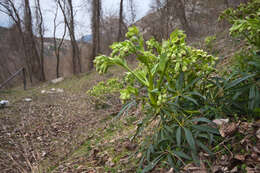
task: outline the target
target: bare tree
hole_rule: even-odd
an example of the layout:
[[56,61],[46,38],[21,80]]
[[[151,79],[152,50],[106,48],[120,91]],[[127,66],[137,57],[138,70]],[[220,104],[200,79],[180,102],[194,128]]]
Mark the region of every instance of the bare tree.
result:
[[54,24],[53,37],[54,43],[55,55],[57,60],[56,69],[56,77],[59,78],[60,76],[59,70],[60,68],[60,53],[61,47],[63,43],[66,33],[66,25],[64,25],[64,28],[62,37],[59,41],[56,36],[56,31],[59,24],[56,24],[57,17],[58,11],[58,6],[57,6],[54,19]]
[[136,9],[135,5],[134,0],[128,0],[130,8],[131,18],[131,23],[134,23],[136,19]]
[[17,2],[14,0],[3,0],[5,1],[0,1],[0,7],[2,7],[0,10],[3,13],[7,14],[12,20],[15,24],[18,29],[22,43],[24,51],[23,50],[24,56],[24,57],[29,74],[31,82],[33,81],[33,76],[37,78],[35,79],[42,80],[43,80],[42,73],[38,70],[42,68],[41,67],[40,58],[37,49],[34,34],[33,35],[32,17],[30,5],[29,0],[22,0],[23,4],[22,8],[24,13],[24,15],[20,15],[20,8],[16,7],[15,3]]
[[60,76],[60,71],[59,73],[60,65],[60,52],[62,44],[63,44],[67,29],[65,24],[64,27],[62,38],[58,40],[56,36],[56,31],[59,24],[60,24],[62,23],[57,24],[56,19],[57,21],[58,9],[58,4],[56,4],[56,9],[54,19],[53,37],[54,44],[55,54],[57,60],[56,69],[56,77],[59,78]]
[[93,62],[95,58],[98,54],[100,50],[100,32],[101,14],[101,0],[92,0],[92,35],[93,39],[92,46],[92,54],[89,65],[89,69],[91,70],[94,66],[93,67]]
[[25,42],[26,46],[25,47],[27,52],[29,52],[29,56],[31,69],[31,73],[37,75],[37,78],[43,81],[41,71],[39,73],[40,65],[40,59],[36,46],[35,38],[33,34],[32,17],[31,8],[29,0],[24,0],[24,26],[25,30],[24,32],[25,38]]
[[35,0],[35,9],[36,19],[36,23],[37,31],[40,37],[40,44],[39,48],[40,54],[40,62],[41,66],[42,80],[44,81],[46,80],[44,68],[44,27],[43,20],[42,11],[40,3],[40,0]]
[[[80,53],[77,41],[75,35],[75,26],[74,15],[74,11],[73,7],[72,0],[56,0],[62,12],[64,18],[64,22],[69,31],[70,41],[72,49],[72,57],[73,69],[73,73],[76,74],[82,72],[81,67]],[[63,2],[64,6],[63,6],[61,2]]]
[[119,22],[117,23],[119,23],[118,27],[119,25],[118,30],[118,36],[117,41],[119,42],[122,37],[123,33],[122,32],[123,18],[123,9],[124,5],[123,7],[124,1],[125,0],[120,0],[120,4],[119,15]]

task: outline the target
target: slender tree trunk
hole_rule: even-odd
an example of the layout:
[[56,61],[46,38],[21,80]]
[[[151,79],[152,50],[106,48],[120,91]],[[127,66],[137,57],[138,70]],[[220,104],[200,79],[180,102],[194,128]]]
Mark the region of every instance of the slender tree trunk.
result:
[[[24,50],[29,52],[29,58],[30,62],[31,72],[37,79],[42,80],[42,78],[41,69],[39,72],[40,66],[40,58],[37,49],[34,34],[33,36],[32,21],[31,9],[30,7],[29,0],[24,0],[25,16],[24,14],[25,28],[25,42],[27,50]],[[32,77],[31,80],[32,82]]]
[[45,72],[44,67],[44,33],[43,18],[41,9],[40,2],[39,0],[36,0],[36,13],[37,25],[39,26],[37,26],[40,37],[40,59],[41,73],[42,75],[41,80],[44,81],[46,80]]
[[69,16],[70,15],[69,25],[69,29],[71,41],[73,56],[73,62],[74,70],[74,74],[76,74],[80,72],[82,72],[81,65],[81,63],[79,49],[75,36],[75,28],[74,23],[75,25],[74,16],[74,12],[72,2],[72,0],[68,0],[68,3],[70,12]]
[[[65,24],[68,29],[70,37],[70,39],[72,50],[72,55],[73,73],[75,74],[79,74],[77,73],[82,72],[81,67],[81,63],[79,49],[77,41],[75,37],[75,31],[74,11],[73,7],[72,0],[56,0],[62,12],[64,19]],[[64,6],[62,6],[61,1],[64,3]],[[66,11],[67,9],[67,13]]]
[[118,36],[117,41],[119,42],[122,37],[123,34],[122,33],[123,17],[123,4],[124,0],[120,0],[120,4],[119,15],[119,21],[118,32]]
[[57,5],[55,14],[54,19],[54,28],[53,32],[54,30],[53,35],[54,33],[53,38],[54,43],[55,55],[57,60],[56,67],[56,77],[59,78],[60,76],[60,50],[64,40],[66,33],[66,28],[67,28],[65,24],[64,26],[63,35],[59,43],[57,43],[56,32],[56,30],[58,26],[56,23],[58,12],[58,4],[55,5]]
[[100,50],[100,31],[101,13],[101,0],[92,0],[92,34],[93,38],[92,47],[92,55],[89,64],[89,70],[93,69],[94,65],[93,62],[95,58],[98,54]]

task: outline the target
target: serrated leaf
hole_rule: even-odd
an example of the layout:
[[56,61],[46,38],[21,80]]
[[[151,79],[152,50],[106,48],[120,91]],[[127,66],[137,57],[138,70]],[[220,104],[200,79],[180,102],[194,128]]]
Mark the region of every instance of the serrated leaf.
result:
[[173,151],[171,151],[173,156],[176,155],[181,158],[189,160],[192,160],[192,158],[188,155],[181,151],[171,150]]
[[192,154],[192,158],[195,164],[198,166],[200,165],[200,160],[196,152],[192,151],[191,154]]
[[199,141],[197,140],[196,142],[199,147],[212,156],[213,154],[206,145],[205,145]]
[[145,173],[151,171],[157,164],[162,158],[162,155],[160,155],[157,157],[145,167],[142,171],[142,173]]
[[192,102],[197,105],[199,105],[197,101],[194,99],[188,96],[184,96],[182,97]]
[[181,127],[178,127],[176,132],[176,136],[177,146],[180,147],[181,145]]
[[217,128],[211,128],[213,127],[202,125],[204,126],[200,125],[192,125],[192,127],[198,130],[210,133],[219,135],[219,132]]
[[191,149],[196,152],[196,145],[192,134],[190,130],[184,127],[183,127],[185,134],[186,140],[188,143]]
[[202,117],[200,118],[195,118],[190,121],[195,122],[203,122],[207,123],[212,124],[212,120],[211,122],[209,119]]
[[248,75],[244,77],[237,79],[231,82],[225,86],[224,90],[227,90],[233,87],[246,80],[254,76],[255,76],[255,74],[251,74],[249,75]]

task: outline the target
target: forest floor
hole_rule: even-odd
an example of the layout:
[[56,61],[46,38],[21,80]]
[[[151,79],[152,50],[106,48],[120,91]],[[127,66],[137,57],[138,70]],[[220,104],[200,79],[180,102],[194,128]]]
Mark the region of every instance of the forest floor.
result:
[[[113,68],[105,75],[101,76],[95,72],[67,78],[63,81],[57,84],[43,83],[23,91],[21,87],[11,89],[0,92],[1,99],[9,100],[10,104],[7,107],[0,109],[0,170],[4,173],[37,172],[72,173],[119,172],[136,172],[141,155],[137,152],[140,146],[140,140],[131,141],[130,139],[134,134],[141,115],[138,108],[129,111],[130,116],[124,116],[118,120],[116,117],[122,106],[121,101],[117,98],[111,98],[111,104],[108,106],[97,104],[86,92],[99,82],[114,77],[119,77],[123,75],[122,70],[117,68]],[[260,121],[254,122],[249,122],[241,120],[233,120],[222,129],[222,133],[229,133],[223,139],[222,143],[214,148],[214,153],[217,159],[209,158],[202,153],[201,158],[201,166],[197,167],[191,164],[186,165],[183,172],[201,173],[208,172],[245,172],[256,173],[260,163],[259,157],[260,153],[260,129]],[[234,50],[223,46],[212,50],[217,54],[219,50],[228,49],[224,54],[230,56]],[[152,172],[166,172],[170,173],[174,171],[166,169],[164,165],[160,165]],[[226,56],[221,55],[224,64]]]
[[104,76],[99,76],[96,72],[66,79],[60,83],[56,84],[46,83],[29,89],[24,91],[20,88],[13,89],[1,92],[1,99],[9,100],[10,105],[0,110],[0,169],[4,172],[29,172],[30,169],[36,172],[82,172],[83,170],[90,171],[106,172],[108,170],[117,170],[123,168],[123,165],[114,166],[122,159],[126,160],[130,153],[126,148],[132,145],[127,138],[133,134],[135,117],[116,122],[113,118],[121,108],[121,103],[118,99],[111,107],[101,108],[97,107],[95,103],[86,93],[93,85],[105,79],[122,75],[120,69],[114,69]]

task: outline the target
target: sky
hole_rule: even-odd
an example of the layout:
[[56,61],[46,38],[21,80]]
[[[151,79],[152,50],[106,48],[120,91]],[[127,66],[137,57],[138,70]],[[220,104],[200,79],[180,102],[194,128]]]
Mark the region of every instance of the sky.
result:
[[[75,30],[76,36],[77,38],[81,38],[84,35],[90,34],[91,33],[90,24],[90,19],[91,21],[90,15],[91,11],[90,7],[89,0],[73,0],[73,3],[75,11],[76,11],[75,16],[76,26]],[[46,29],[45,33],[45,37],[52,37],[53,35],[53,28],[54,28],[53,24],[54,14],[56,7],[54,0],[40,0],[42,9],[43,9],[43,14],[45,29]],[[104,15],[114,14],[118,14],[118,12],[120,0],[102,0],[102,11]],[[137,17],[136,15],[137,20],[143,17],[149,10],[150,4],[152,0],[134,0],[136,11]],[[63,17],[60,11],[57,18],[57,23],[61,23],[58,27],[57,32],[57,37],[61,37],[62,35],[64,26],[62,25]],[[3,15],[0,11],[0,26],[5,26],[6,28],[9,24],[10,26],[10,21],[6,15]],[[128,0],[125,0],[124,6],[124,10],[126,13],[126,15],[129,15],[129,5]],[[33,6],[34,2],[34,0],[29,0],[31,1],[31,5]]]

